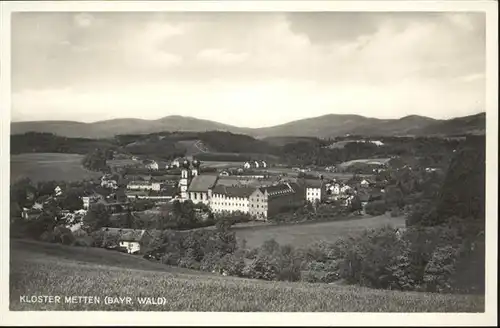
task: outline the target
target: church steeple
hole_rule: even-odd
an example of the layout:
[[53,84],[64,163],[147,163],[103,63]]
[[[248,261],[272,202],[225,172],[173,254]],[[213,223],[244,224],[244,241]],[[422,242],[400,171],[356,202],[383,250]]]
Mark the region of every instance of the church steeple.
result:
[[190,163],[188,160],[184,160],[181,164],[181,178],[179,184],[180,188],[181,198],[182,200],[186,200],[189,199],[188,188],[190,182],[192,177],[191,174],[190,167]]

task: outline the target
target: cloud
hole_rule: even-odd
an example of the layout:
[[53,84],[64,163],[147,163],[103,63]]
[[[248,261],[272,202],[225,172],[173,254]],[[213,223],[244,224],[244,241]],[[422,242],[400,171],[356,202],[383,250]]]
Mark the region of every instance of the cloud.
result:
[[74,22],[76,25],[77,26],[81,28],[86,28],[92,25],[94,18],[93,16],[87,13],[82,13],[80,14],[74,15]]
[[205,62],[217,64],[222,65],[229,65],[238,64],[243,62],[248,59],[249,55],[246,53],[233,53],[229,52],[224,49],[202,49],[197,55],[197,59]]
[[471,74],[459,77],[458,79],[457,77],[457,81],[464,82],[474,82],[480,80],[484,80],[485,78],[485,74],[483,73],[474,73],[476,74]]
[[[92,13],[92,18],[80,19],[85,28],[75,23],[78,16],[37,14],[13,17],[13,89],[16,96],[13,111],[47,113],[54,108],[61,110],[74,109],[66,115],[86,118],[85,111],[95,110],[96,120],[108,115],[119,117],[144,115],[153,118],[182,110],[184,114],[244,125],[265,125],[295,118],[337,112],[388,117],[414,113],[431,116],[451,116],[476,110],[484,101],[485,52],[484,45],[484,16],[466,13],[438,14],[412,13],[356,14],[340,13],[224,13]],[[58,90],[71,85],[71,91],[44,93],[44,89]],[[41,29],[31,29],[36,22]]]

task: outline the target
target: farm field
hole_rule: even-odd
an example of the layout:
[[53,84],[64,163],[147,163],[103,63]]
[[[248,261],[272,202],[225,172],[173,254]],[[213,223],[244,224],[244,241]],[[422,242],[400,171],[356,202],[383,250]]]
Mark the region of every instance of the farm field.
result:
[[207,167],[220,169],[237,168],[242,168],[244,163],[245,162],[234,162],[216,161],[202,161],[202,163],[203,167]]
[[[146,260],[129,255],[98,249],[89,249],[17,240],[12,240],[11,244],[10,263],[10,311],[35,310],[54,310],[79,311],[83,310],[106,311],[215,311],[233,312],[238,311],[295,312],[484,312],[484,297],[468,295],[447,295],[379,290],[347,286],[302,283],[270,282],[221,276],[173,268],[156,263],[145,263]],[[40,295],[65,296],[88,296],[100,298],[100,304],[42,303],[20,303],[20,295]],[[137,301],[137,296],[146,297],[163,297],[166,303],[159,305],[140,305]],[[104,296],[131,297],[132,304],[104,304]]]
[[392,159],[390,158],[373,158],[371,159],[361,159],[353,160],[341,163],[340,166],[344,168],[346,168],[352,165],[357,164],[370,164],[385,165]]
[[11,155],[10,166],[10,177],[12,181],[25,177],[30,178],[33,182],[55,180],[74,181],[78,180],[98,178],[101,174],[97,172],[92,172],[87,170],[81,165],[82,155],[76,154],[54,153],[28,153],[22,154]]
[[279,225],[271,226],[267,225],[263,225],[251,227],[237,227],[233,228],[238,239],[246,239],[248,247],[252,248],[261,246],[263,242],[270,239],[274,239],[281,244],[289,244],[296,247],[304,247],[320,241],[324,241],[333,242],[339,238],[349,234],[361,232],[366,229],[376,228],[386,225],[391,225],[398,228],[405,227],[405,221],[404,217],[399,217],[393,218],[388,215],[381,215],[383,216],[355,218],[338,221],[326,222]]
[[[323,175],[327,179],[349,180],[353,175],[353,173],[335,172],[331,172],[313,170],[305,173],[316,176]],[[297,176],[299,172],[295,171],[291,168],[276,167],[272,167],[265,170],[269,172],[277,174],[286,174],[293,177]],[[372,175],[366,174],[357,174],[357,176],[362,177],[369,177]]]

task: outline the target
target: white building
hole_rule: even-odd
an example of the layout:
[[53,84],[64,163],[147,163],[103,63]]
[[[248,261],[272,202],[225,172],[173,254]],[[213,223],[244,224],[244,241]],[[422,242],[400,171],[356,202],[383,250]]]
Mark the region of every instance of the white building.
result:
[[250,169],[251,167],[251,166],[250,162],[245,162],[243,166],[245,169]]
[[62,189],[58,186],[57,185],[54,191],[55,195],[58,196],[62,195]]
[[161,187],[161,183],[159,182],[145,181],[132,181],[128,184],[127,185],[127,189],[130,190],[149,190],[160,191]]
[[323,183],[323,181],[318,179],[319,180],[306,180],[305,183],[306,200],[312,203],[316,202],[317,201],[323,201],[326,197],[326,184]]
[[101,182],[101,186],[105,188],[116,189],[114,190],[118,189],[117,181],[115,180],[102,180]]
[[231,213],[238,211],[244,213],[249,213],[249,199],[250,195],[254,192],[255,188],[245,187],[233,187],[229,186],[217,185],[213,190],[209,205],[214,213],[222,213],[226,212]]
[[340,193],[345,194],[343,193],[347,193],[350,190],[352,189],[349,185],[345,184],[341,186],[340,187]]
[[373,183],[370,181],[365,179],[360,182],[360,186],[364,187],[368,187]]
[[156,161],[152,161],[152,162],[146,165],[146,169],[147,168],[151,170],[158,170],[159,168],[159,166],[157,162]]
[[338,183],[334,183],[329,186],[329,190],[330,190],[332,195],[339,195],[341,192],[341,185]]
[[100,230],[103,234],[103,238],[111,241],[116,242],[116,246],[118,246],[126,248],[128,253],[132,254],[140,252],[142,246],[153,237],[149,231],[136,229],[113,228],[105,227]]
[[381,146],[385,145],[384,144],[382,141],[376,140],[372,140],[374,141],[369,141],[372,143],[380,147]]

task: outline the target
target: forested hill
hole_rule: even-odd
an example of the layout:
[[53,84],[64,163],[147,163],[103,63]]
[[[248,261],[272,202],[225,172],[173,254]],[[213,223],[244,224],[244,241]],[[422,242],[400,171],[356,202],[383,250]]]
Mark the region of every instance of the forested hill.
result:
[[263,141],[245,135],[219,131],[210,131],[206,132],[171,132],[131,135],[120,135],[113,138],[105,139],[70,138],[47,133],[38,133],[32,132],[11,136],[11,154],[40,152],[55,153],[69,153],[86,154],[98,148],[116,150],[122,153],[164,159],[171,159],[186,155],[188,148],[192,148],[200,153],[209,151],[213,152],[247,154],[272,154],[277,152],[276,148]]
[[85,154],[97,148],[108,149],[113,149],[117,146],[113,144],[112,140],[102,139],[74,138],[70,138],[61,136],[57,136],[51,133],[28,132],[28,133],[16,135],[12,135],[10,139],[10,150],[11,154],[30,153],[36,153],[40,152],[47,153],[66,153]]
[[486,170],[486,146],[484,137],[469,137],[461,149],[457,150],[456,154],[452,160],[445,179],[437,207],[437,213],[438,217],[449,217],[456,216],[464,218],[469,218],[483,222],[485,218],[485,192]]

